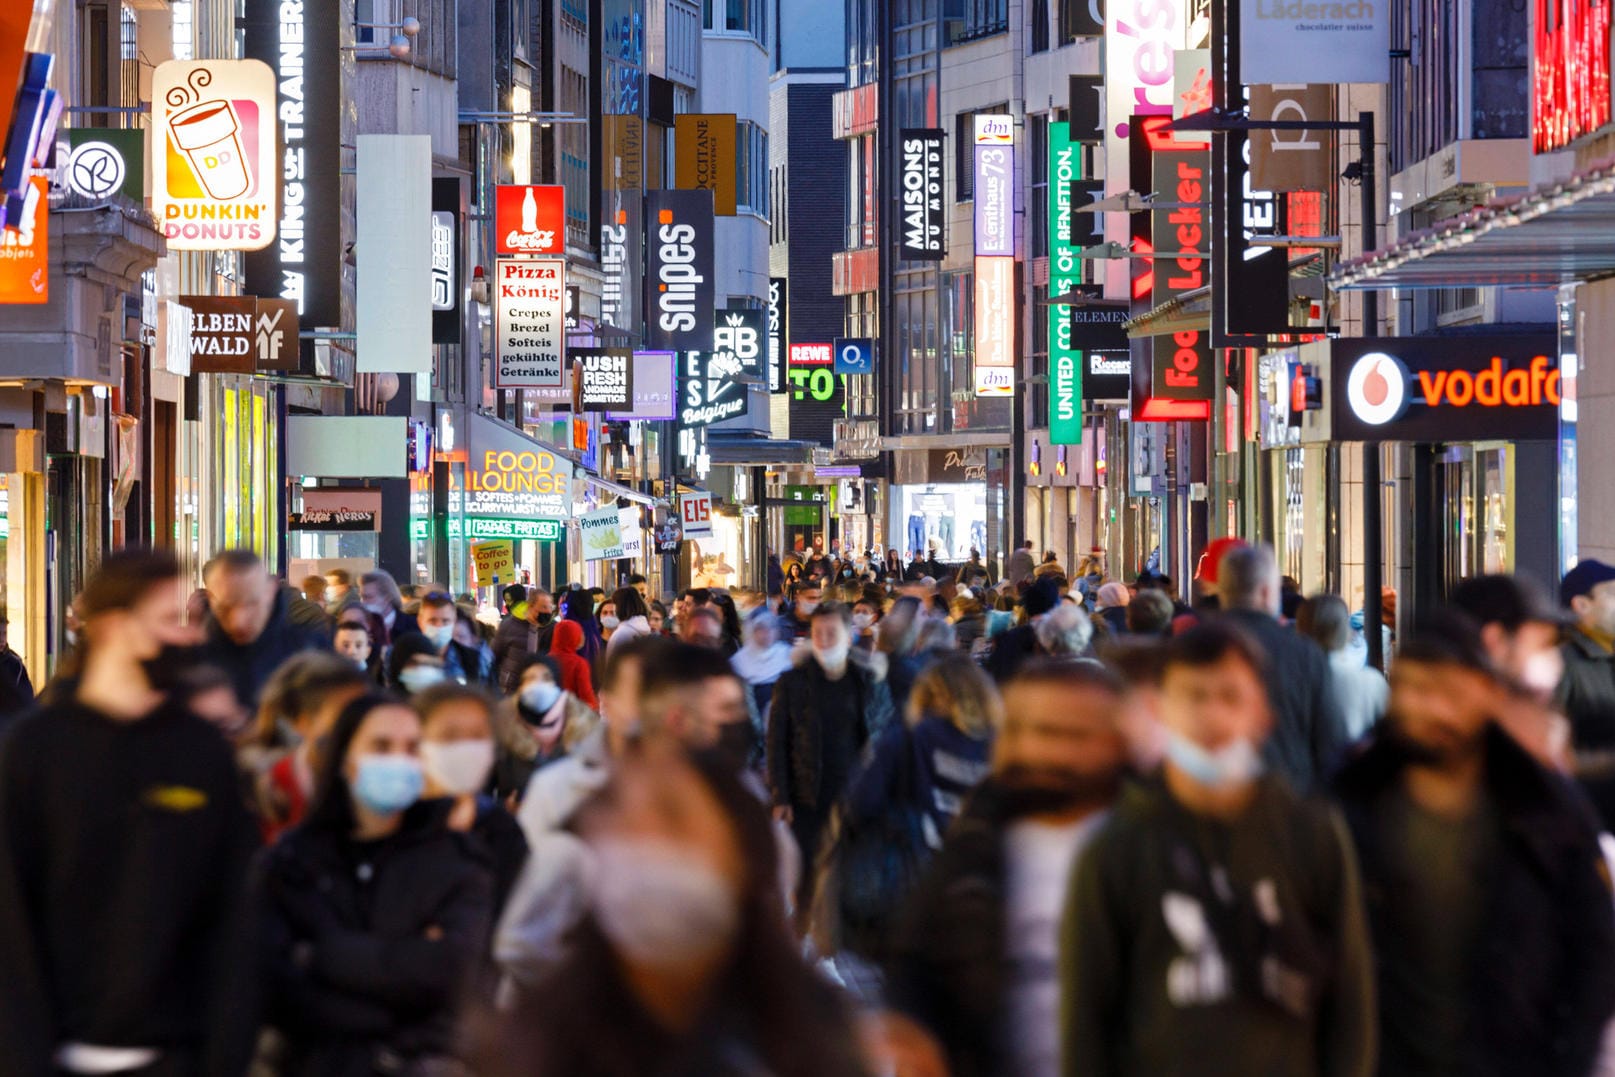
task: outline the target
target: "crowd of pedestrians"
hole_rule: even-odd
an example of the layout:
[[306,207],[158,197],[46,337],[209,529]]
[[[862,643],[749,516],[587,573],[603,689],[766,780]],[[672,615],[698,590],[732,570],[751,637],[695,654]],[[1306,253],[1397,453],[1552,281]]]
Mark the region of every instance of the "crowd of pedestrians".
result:
[[[1526,578],[1480,576],[1407,623],[1366,626],[1339,595],[1302,596],[1262,546],[1222,539],[1202,559],[1187,606],[1165,576],[1113,577],[1098,549],[1067,569],[1024,544],[998,577],[975,553],[962,567],[894,551],[773,558],[762,594],[697,587],[657,602],[639,576],[614,589],[504,587],[498,624],[484,623],[474,601],[431,585],[401,587],[384,571],[277,581],[251,552],[220,554],[189,597],[170,553],[132,549],[110,554],[74,601],[76,646],[38,695],[0,633],[0,1077],[561,1074],[1104,1077],[1580,1076],[1615,1071],[1615,910],[1608,831],[1615,814],[1615,567],[1584,561],[1561,580],[1557,601]],[[1388,632],[1388,673],[1367,666],[1364,630]]]

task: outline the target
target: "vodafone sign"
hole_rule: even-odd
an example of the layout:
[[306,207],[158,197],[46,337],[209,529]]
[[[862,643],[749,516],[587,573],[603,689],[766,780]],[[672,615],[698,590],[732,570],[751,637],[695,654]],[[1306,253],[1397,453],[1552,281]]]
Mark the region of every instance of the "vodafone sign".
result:
[[1488,439],[1541,440],[1556,438],[1560,385],[1556,343],[1551,333],[1490,336],[1337,340],[1331,343],[1332,421],[1334,440],[1433,442]]

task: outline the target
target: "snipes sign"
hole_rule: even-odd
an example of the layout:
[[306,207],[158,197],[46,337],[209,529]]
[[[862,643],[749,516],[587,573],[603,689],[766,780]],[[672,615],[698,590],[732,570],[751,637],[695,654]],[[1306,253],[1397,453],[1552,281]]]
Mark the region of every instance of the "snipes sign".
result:
[[1331,343],[1332,434],[1336,441],[1385,441],[1432,442],[1492,439],[1545,440],[1556,437],[1560,388],[1556,343],[1551,333],[1468,337],[1339,339]]

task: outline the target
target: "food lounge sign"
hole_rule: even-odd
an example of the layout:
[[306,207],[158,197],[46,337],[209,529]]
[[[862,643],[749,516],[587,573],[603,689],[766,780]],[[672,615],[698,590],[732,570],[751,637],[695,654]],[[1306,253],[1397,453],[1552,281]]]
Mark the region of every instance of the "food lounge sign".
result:
[[1334,440],[1433,442],[1493,439],[1548,440],[1557,437],[1560,379],[1553,336],[1522,334],[1478,337],[1341,339],[1331,343],[1331,430]]

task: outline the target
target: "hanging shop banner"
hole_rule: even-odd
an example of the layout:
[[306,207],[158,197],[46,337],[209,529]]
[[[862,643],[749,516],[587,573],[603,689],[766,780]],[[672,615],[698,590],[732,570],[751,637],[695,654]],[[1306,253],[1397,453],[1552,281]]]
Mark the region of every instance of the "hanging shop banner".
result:
[[1390,76],[1390,4],[1370,0],[1239,0],[1241,62],[1236,72],[1245,84],[1315,83],[1386,83]]
[[712,526],[712,495],[708,493],[681,494],[680,502],[681,528],[683,537],[687,539],[709,538],[713,536]]
[[563,386],[565,282],[565,260],[557,258],[495,260],[495,388],[537,388]]
[[145,198],[145,131],[138,129],[123,129],[87,127],[70,129],[67,133],[71,151],[62,173],[64,181],[71,190],[88,199],[103,200],[117,194],[140,203]]
[[286,300],[260,299],[250,296],[223,297],[221,296],[180,296],[180,303],[190,311],[190,373],[224,373],[295,372],[298,368],[298,320],[294,303]]
[[1531,88],[1531,118],[1533,151],[1541,153],[1563,148],[1611,123],[1611,0],[1534,0]]
[[[1229,131],[1214,138],[1211,168],[1211,229],[1214,264],[1210,343],[1216,347],[1265,346],[1269,337],[1290,332],[1288,250],[1255,245],[1261,236],[1283,232],[1283,205],[1273,192],[1256,186],[1251,175],[1252,134],[1245,131]],[[1240,4],[1213,4],[1212,95],[1218,109],[1246,110],[1251,102],[1246,88],[1232,78],[1239,65],[1238,25],[1222,26],[1222,19],[1239,20]]]
[[[573,464],[560,454],[496,420],[473,412],[469,428],[463,512],[467,517],[522,520],[557,519],[571,515]],[[456,509],[455,491],[451,489],[451,515]]]
[[607,417],[610,421],[645,420],[649,421],[670,420],[677,418],[676,395],[676,381],[677,367],[675,353],[662,351],[633,351],[632,407],[627,410],[610,412]]
[[615,506],[605,509],[580,515],[577,519],[583,550],[583,560],[619,559],[624,556],[620,511]]
[[654,540],[655,552],[660,555],[677,554],[680,550],[683,540],[678,521],[674,519],[670,519],[654,527]]
[[746,386],[741,380],[741,371],[738,360],[728,353],[688,352],[684,354],[684,372],[679,420],[681,426],[690,429],[708,426],[737,417],[745,412],[747,404]]
[[1104,128],[1105,106],[1104,80],[1100,75],[1070,75],[1068,82],[1068,119],[1072,140],[1081,143],[1100,143],[1105,141],[1106,135]]
[[279,200],[276,161],[276,88],[274,71],[258,60],[170,60],[156,66],[152,75],[152,113],[153,209],[170,250],[260,250],[274,241]]
[[363,373],[406,373],[429,377],[433,370],[432,329],[432,143],[429,135],[368,134],[356,136],[357,250],[363,253],[356,286],[356,371]]
[[305,511],[288,514],[287,527],[289,531],[353,532],[376,532],[380,530],[379,511],[372,508],[342,509],[305,508]]
[[834,363],[834,374],[839,375],[868,375],[874,373],[875,351],[874,341],[870,338],[836,338],[833,343]]
[[682,190],[711,191],[715,215],[735,216],[737,206],[737,117],[733,114],[699,114],[688,113],[678,115],[675,122],[675,186]]
[[[1250,174],[1252,186],[1259,190],[1282,192],[1332,190],[1335,157],[1330,132],[1317,130],[1252,130],[1249,134],[1251,155]],[[1333,119],[1333,87],[1326,84],[1279,84],[1250,86],[1250,114],[1255,120],[1306,121],[1329,121]]]
[[[1104,75],[1105,97],[1105,192],[1112,196],[1132,189],[1129,176],[1131,120],[1133,116],[1171,116],[1173,104],[1174,76],[1173,53],[1187,46],[1189,15],[1186,0],[1113,0],[1105,5]],[[1129,299],[1129,272],[1133,268],[1125,258],[1105,261],[1105,298]],[[1104,239],[1125,244],[1131,240],[1131,214],[1120,212],[1105,213]]]
[[974,261],[974,383],[976,396],[1009,396],[1013,394],[1015,381],[1014,316],[1015,259],[1006,257],[977,257]]
[[945,256],[943,185],[944,130],[930,129],[904,129],[901,134],[900,188],[901,208],[901,257],[905,259],[941,261]]
[[581,410],[585,412],[604,412],[627,409],[633,406],[633,353],[627,348],[576,349],[571,353],[573,361],[581,364]]
[[770,394],[787,391],[785,369],[788,334],[788,281],[784,278],[770,278],[767,311],[767,381]]
[[836,395],[838,383],[834,370],[835,355],[833,342],[790,344],[788,352],[788,375],[790,398],[795,402],[829,403]]
[[[1094,214],[1074,215],[1073,186],[1082,176],[1081,147],[1073,140],[1069,124],[1052,122],[1048,127],[1049,161],[1048,190],[1049,296],[1066,295],[1082,283],[1083,264],[1073,240],[1075,216],[1093,220]],[[1071,445],[1080,444],[1083,399],[1080,360],[1071,343],[1071,306],[1063,303],[1050,304],[1048,315],[1048,361],[1051,443]]]
[[1103,302],[1101,286],[1085,284],[1077,289],[1087,301],[1070,307],[1071,351],[1078,356],[1083,382],[1083,395],[1089,400],[1125,401],[1129,396],[1131,364],[1129,342],[1124,326],[1130,315],[1128,305]]
[[[1424,443],[1488,440],[1549,440],[1557,438],[1560,378],[1554,334],[1392,338],[1342,338],[1329,341],[1331,437],[1337,441],[1399,441]],[[1302,358],[1308,358],[1314,346],[1302,348]]]
[[509,256],[528,255],[563,255],[565,242],[565,187],[558,185],[497,185],[495,191],[494,249],[497,255]]
[[340,127],[352,104],[341,91],[343,5],[309,0],[245,0],[243,19],[244,55],[270,65],[278,95],[272,113],[279,119],[278,168],[282,189],[274,242],[244,257],[245,289],[261,297],[294,301],[303,326],[332,328],[342,326],[343,272],[343,232],[341,226],[341,170],[343,166]]
[[712,312],[715,308],[713,236],[714,223],[711,193],[707,191],[654,190],[645,193],[646,238],[646,343],[651,349],[706,352],[712,350]]
[[432,298],[432,340],[434,344],[457,344],[461,342],[462,320],[460,225],[462,202],[462,180],[451,177],[437,177],[432,180],[432,240],[431,263]]
[[979,114],[974,117],[974,230],[975,256],[1014,256],[1013,209],[1014,158],[1013,135],[1013,118],[1006,114]]
[[[1152,162],[1153,187],[1163,201],[1180,205],[1152,211],[1152,234],[1158,254],[1153,263],[1152,302],[1158,305],[1205,286],[1210,267],[1204,211],[1200,206],[1208,194],[1209,146],[1206,142],[1191,142],[1180,138],[1156,142]],[[1212,400],[1214,389],[1212,355],[1208,331],[1186,328],[1153,340],[1153,396],[1173,400]]]
[[43,304],[49,301],[48,180],[41,176],[33,176],[27,186],[18,227],[14,229],[0,229],[0,304]]
[[476,586],[484,587],[515,580],[517,574],[512,542],[505,541],[472,542],[470,549],[473,563]]
[[623,331],[637,333],[637,321],[642,290],[641,276],[643,234],[639,193],[608,189],[602,197],[616,206],[610,211],[611,219],[601,226],[601,322]]
[[636,559],[644,555],[644,532],[642,526],[641,507],[636,504],[618,508],[623,552],[622,557]]
[[713,351],[715,355],[732,357],[727,361],[736,364],[745,377],[762,379],[766,375],[765,342],[768,314],[764,309],[731,305],[715,312]]

